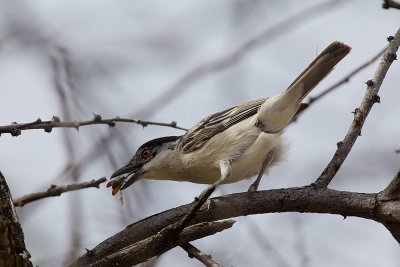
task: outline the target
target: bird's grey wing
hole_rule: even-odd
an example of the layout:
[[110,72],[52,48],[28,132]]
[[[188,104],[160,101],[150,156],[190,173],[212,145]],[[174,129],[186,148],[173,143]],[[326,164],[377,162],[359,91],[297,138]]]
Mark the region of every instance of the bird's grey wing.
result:
[[233,125],[243,120],[252,116],[257,113],[261,105],[265,102],[266,98],[260,98],[262,99],[253,100],[242,104],[214,114],[207,117],[198,123],[187,132],[183,137],[180,142],[184,153],[189,153],[194,151],[200,148],[211,138],[215,135],[219,133],[224,131]]

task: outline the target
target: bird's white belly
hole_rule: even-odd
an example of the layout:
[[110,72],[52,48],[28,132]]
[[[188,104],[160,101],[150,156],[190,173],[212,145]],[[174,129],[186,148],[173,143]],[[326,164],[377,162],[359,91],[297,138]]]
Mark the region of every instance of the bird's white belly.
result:
[[232,162],[232,169],[231,176],[224,181],[224,183],[233,183],[253,176],[258,174],[265,159],[269,151],[274,150],[274,158],[270,165],[266,168],[265,172],[271,167],[281,161],[282,161],[286,150],[286,145],[283,140],[282,136],[279,134],[268,134],[262,132],[258,137],[254,143],[250,146],[248,150],[243,153],[240,157]]

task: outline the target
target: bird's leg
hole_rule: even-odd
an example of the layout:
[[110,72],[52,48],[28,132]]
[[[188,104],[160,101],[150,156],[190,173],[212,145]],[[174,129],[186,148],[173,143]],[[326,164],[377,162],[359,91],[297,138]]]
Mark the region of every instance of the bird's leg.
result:
[[270,165],[274,158],[275,152],[274,154],[274,149],[273,149],[268,152],[267,156],[263,162],[257,177],[253,184],[249,187],[248,192],[253,192],[257,191],[260,181],[262,177],[267,166]]
[[[220,179],[218,180],[207,188],[201,195],[203,195],[203,193],[210,190],[214,191],[218,185],[219,185],[226,179],[231,175],[232,168],[230,160],[221,160],[219,163],[219,164],[221,175]],[[209,209],[211,205],[211,201],[209,198],[207,201],[207,205],[208,209]],[[201,198],[201,197],[202,196],[198,197]]]

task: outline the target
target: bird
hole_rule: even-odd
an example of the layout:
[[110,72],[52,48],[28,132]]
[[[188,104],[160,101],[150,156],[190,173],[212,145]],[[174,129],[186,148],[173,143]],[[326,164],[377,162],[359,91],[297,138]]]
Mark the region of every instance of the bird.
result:
[[349,46],[341,42],[335,41],[322,51],[300,75],[289,86],[283,93],[267,98],[262,98],[246,102],[208,116],[196,124],[181,136],[169,136],[153,139],[140,146],[127,164],[113,173],[106,187],[111,187],[113,195],[127,188],[137,181],[144,179],[182,181],[204,184],[225,184],[232,183],[257,176],[253,184],[249,187],[248,191],[256,191],[262,177],[271,168],[284,160],[288,149],[288,145],[283,135],[285,129],[296,116],[309,105],[301,102],[333,69],[351,50]]

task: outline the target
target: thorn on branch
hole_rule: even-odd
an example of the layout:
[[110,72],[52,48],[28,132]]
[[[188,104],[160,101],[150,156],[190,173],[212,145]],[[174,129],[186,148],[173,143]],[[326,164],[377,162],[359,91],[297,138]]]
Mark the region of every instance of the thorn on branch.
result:
[[390,42],[394,40],[394,37],[392,36],[388,36],[387,39],[388,42]]
[[140,120],[137,120],[137,123],[143,126],[143,128],[149,125],[148,124],[148,123],[144,121]]
[[367,86],[370,87],[374,86],[374,82],[372,80],[368,80],[366,83]]
[[86,255],[90,256],[94,256],[94,251],[89,249],[85,248],[86,252]]
[[96,122],[101,122],[102,118],[101,115],[97,114],[93,114],[94,116],[93,121]]
[[339,141],[338,143],[337,141],[337,148],[339,148],[343,145],[343,141]]
[[359,108],[355,108],[355,110],[351,112],[352,114],[356,115],[357,112],[359,112]]
[[380,96],[378,95],[374,95],[373,98],[374,103],[376,103],[380,104],[381,103],[380,98]]
[[48,133],[52,132],[52,128],[51,125],[48,125],[44,127],[44,131],[47,133]]
[[58,116],[54,116],[53,114],[52,121],[52,122],[57,123],[61,122],[60,121],[60,118]]

